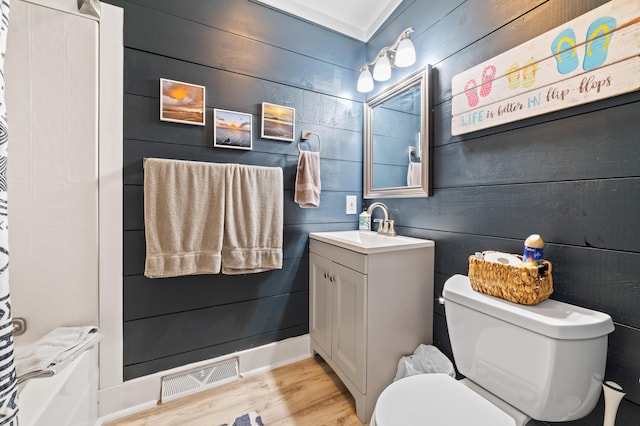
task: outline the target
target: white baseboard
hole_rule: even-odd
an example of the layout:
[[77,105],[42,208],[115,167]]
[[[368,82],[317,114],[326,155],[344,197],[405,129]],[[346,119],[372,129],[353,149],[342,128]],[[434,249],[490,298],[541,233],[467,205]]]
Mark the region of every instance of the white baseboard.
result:
[[218,357],[155,373],[128,381],[99,391],[99,417],[97,425],[150,408],[156,405],[160,395],[161,385],[161,378],[167,375],[198,368],[211,363],[234,357],[239,357],[239,372],[242,377],[248,377],[311,357],[309,334],[305,335]]

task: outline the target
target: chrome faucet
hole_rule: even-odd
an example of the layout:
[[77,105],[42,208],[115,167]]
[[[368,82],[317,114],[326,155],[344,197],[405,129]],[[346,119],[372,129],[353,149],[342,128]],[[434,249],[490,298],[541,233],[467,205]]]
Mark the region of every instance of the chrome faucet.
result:
[[373,210],[376,208],[381,208],[383,211],[384,219],[375,219],[374,222],[379,222],[377,233],[383,235],[395,236],[396,234],[394,225],[394,221],[389,219],[389,212],[388,208],[384,203],[378,202],[374,202],[368,207],[367,211],[369,215],[372,215]]

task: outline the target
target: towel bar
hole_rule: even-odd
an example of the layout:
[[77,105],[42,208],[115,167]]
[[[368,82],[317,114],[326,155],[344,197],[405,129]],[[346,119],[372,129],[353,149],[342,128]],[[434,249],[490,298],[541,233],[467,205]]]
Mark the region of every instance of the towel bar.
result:
[[[312,134],[313,135],[317,136],[318,140],[318,152],[322,151],[321,150],[321,139],[319,134],[314,132],[306,131],[302,131],[301,134],[301,140],[306,140],[310,138]],[[297,147],[299,152],[301,152],[299,142]]]

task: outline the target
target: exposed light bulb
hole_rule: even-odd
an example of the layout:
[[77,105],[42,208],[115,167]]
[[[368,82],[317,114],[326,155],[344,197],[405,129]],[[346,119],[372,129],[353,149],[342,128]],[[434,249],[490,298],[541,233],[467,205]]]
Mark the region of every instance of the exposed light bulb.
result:
[[410,39],[408,37],[402,39],[399,44],[397,48],[395,56],[394,65],[398,67],[407,67],[413,65],[416,61],[416,54],[414,46]]
[[385,51],[378,59],[374,67],[373,78],[377,81],[386,81],[390,79],[391,75],[391,65],[388,57]]
[[357,88],[358,92],[365,93],[372,91],[374,87],[374,83],[373,78],[367,66],[361,72],[358,79],[357,84]]

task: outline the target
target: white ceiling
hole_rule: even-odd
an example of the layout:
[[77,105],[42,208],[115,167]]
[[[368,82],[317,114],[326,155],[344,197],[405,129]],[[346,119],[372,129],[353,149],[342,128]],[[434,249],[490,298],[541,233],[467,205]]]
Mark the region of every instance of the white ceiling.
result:
[[403,0],[258,0],[261,2],[291,14],[334,30],[359,40],[366,42]]

